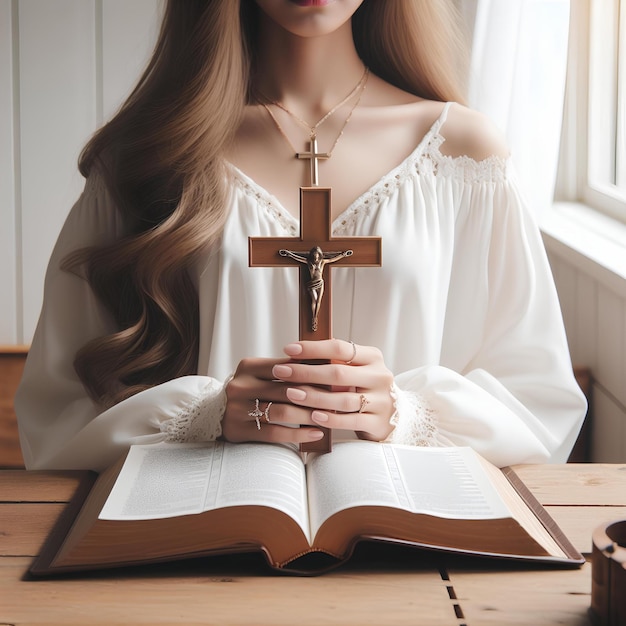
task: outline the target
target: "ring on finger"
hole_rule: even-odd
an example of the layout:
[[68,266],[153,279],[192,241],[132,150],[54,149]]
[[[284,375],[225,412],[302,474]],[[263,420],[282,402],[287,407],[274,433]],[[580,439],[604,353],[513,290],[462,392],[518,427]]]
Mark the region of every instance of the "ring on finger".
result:
[[265,420],[268,423],[270,423],[270,415],[269,417],[270,407],[271,407],[273,403],[271,402],[269,402],[263,413]]
[[360,394],[360,406],[358,412],[359,413],[363,413],[364,409],[365,409],[366,405],[370,404],[370,402],[366,397],[364,394]]
[[351,339],[349,343],[351,344],[353,352],[351,358],[345,362],[346,365],[350,365],[354,360],[356,356],[356,352],[357,352],[355,343],[354,343]]
[[[258,430],[260,430],[261,426],[259,418],[264,416],[265,412],[260,410],[259,405],[260,401],[257,397],[255,400],[255,408],[248,412],[248,416],[255,418],[255,422]],[[267,410],[269,409],[269,405]]]

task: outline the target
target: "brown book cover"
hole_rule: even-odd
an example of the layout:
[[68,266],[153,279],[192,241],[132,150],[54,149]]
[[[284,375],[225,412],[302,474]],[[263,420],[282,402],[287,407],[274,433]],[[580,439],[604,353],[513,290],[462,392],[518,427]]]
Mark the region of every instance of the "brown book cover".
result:
[[86,498],[79,492],[51,533],[29,571],[35,576],[180,559],[233,552],[263,551],[270,567],[296,573],[316,573],[347,561],[359,541],[375,540],[450,552],[579,567],[585,561],[510,467],[500,471],[469,448],[424,448],[358,441],[337,443],[332,454],[302,454],[292,447],[270,444],[163,444],[155,446],[133,446],[127,456],[96,479]]

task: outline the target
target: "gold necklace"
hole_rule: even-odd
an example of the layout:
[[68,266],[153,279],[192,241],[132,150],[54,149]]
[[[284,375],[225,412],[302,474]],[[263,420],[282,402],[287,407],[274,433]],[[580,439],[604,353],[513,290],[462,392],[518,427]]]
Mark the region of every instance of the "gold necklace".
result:
[[[289,110],[283,105],[275,100],[269,103],[261,102],[279,131],[297,158],[310,160],[310,186],[318,186],[318,161],[322,159],[326,160],[330,158],[350,119],[361,98],[366,86],[369,75],[369,68],[365,68],[364,73],[355,87],[347,96],[330,110],[316,123],[312,126],[307,122]],[[358,95],[329,151],[324,153],[318,152],[317,143],[317,129],[338,110],[357,95]],[[288,114],[301,124],[306,127],[309,132],[309,139],[310,147],[308,152],[298,152],[270,108],[270,104],[279,108]]]

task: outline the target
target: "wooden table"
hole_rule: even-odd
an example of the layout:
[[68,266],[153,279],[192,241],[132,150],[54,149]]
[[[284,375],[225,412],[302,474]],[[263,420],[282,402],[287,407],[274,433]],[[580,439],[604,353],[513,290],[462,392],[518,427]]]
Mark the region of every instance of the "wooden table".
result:
[[[367,548],[345,567],[320,577],[300,578],[271,574],[255,556],[239,556],[79,575],[58,580],[30,581],[21,580],[47,533],[78,484],[79,473],[0,471],[0,625],[55,624],[107,625],[116,624],[313,624],[413,624],[457,626],[499,625],[540,626],[568,625],[589,626],[591,564],[575,570],[547,569],[491,561],[445,558],[416,551]],[[515,469],[581,552],[590,553],[592,529],[606,521],[626,518],[626,465],[594,465],[572,464],[556,466],[523,466]]]

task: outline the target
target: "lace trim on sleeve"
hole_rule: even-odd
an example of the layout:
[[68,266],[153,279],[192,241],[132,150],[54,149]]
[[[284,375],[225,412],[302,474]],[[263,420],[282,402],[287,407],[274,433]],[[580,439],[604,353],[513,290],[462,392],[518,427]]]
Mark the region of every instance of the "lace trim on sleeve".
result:
[[167,435],[166,442],[174,443],[214,441],[222,434],[222,419],[226,405],[225,385],[215,380],[211,379],[200,395],[187,405],[173,418],[161,423],[160,430]]
[[431,173],[437,176],[465,182],[470,184],[479,183],[504,183],[509,179],[512,161],[509,157],[505,158],[497,155],[493,155],[479,161],[465,155],[453,156],[443,154],[440,149],[444,139],[440,136],[436,136],[423,155],[421,160],[416,163],[418,171]]
[[394,401],[395,411],[391,418],[390,422],[395,428],[386,440],[391,443],[427,447],[438,446],[437,435],[438,430],[436,413],[429,405],[421,394],[400,390],[394,383],[391,390],[391,395]]

